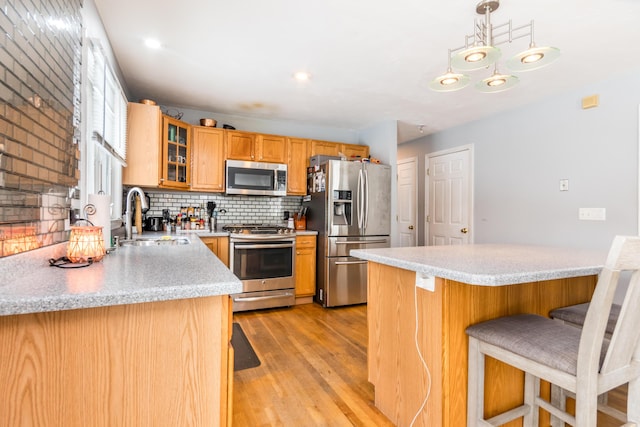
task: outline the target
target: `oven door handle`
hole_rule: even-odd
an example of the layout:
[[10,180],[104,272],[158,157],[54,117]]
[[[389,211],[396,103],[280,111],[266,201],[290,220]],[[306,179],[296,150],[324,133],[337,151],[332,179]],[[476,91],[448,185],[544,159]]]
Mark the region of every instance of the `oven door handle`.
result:
[[369,261],[337,261],[336,260],[335,265],[350,265],[361,264],[365,264]]
[[270,248],[268,249],[275,248],[292,248],[296,245],[294,243],[276,244],[277,243],[269,244],[237,244],[237,243],[233,245],[235,249],[263,249]]
[[266,300],[270,299],[281,298],[284,296],[290,296],[292,295],[289,291],[288,293],[275,295],[268,296],[248,297],[234,297],[233,300],[235,302],[252,302]]

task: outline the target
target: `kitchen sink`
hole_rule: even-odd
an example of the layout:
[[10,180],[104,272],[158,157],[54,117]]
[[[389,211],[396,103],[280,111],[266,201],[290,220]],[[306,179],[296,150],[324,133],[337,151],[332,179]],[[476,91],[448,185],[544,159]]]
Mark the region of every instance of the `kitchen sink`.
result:
[[151,246],[174,245],[181,245],[190,244],[189,239],[182,237],[175,238],[168,236],[165,236],[157,238],[141,238],[130,240],[122,240],[119,242],[119,246]]

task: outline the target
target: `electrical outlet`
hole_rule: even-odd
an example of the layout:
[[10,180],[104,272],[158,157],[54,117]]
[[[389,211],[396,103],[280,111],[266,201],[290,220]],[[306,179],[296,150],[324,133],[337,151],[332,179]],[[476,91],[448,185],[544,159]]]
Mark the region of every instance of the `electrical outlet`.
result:
[[606,208],[579,208],[579,220],[585,220],[606,221]]
[[435,291],[435,277],[433,276],[427,276],[421,273],[417,272],[416,273],[416,281],[415,286],[433,292]]
[[569,189],[569,180],[567,179],[561,179],[559,183],[559,190],[562,191],[568,191]]

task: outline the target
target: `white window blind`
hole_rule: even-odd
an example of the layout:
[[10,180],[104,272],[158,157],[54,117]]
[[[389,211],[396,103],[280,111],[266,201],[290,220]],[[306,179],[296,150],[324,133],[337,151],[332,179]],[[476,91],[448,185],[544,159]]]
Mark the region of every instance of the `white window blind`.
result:
[[115,158],[126,165],[126,114],[127,102],[120,85],[113,71],[105,59],[100,47],[91,41],[89,48],[88,57],[88,77],[91,95],[89,100],[91,104],[88,110],[92,114],[90,132],[91,138],[113,154]]

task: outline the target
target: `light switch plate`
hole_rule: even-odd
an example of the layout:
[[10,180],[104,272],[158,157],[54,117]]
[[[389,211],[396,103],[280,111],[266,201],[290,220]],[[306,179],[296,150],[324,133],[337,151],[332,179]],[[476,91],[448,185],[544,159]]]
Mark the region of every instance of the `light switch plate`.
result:
[[606,221],[606,208],[579,208],[579,220],[585,220]]
[[568,191],[569,189],[569,180],[567,179],[561,179],[559,183],[559,190],[562,191]]

